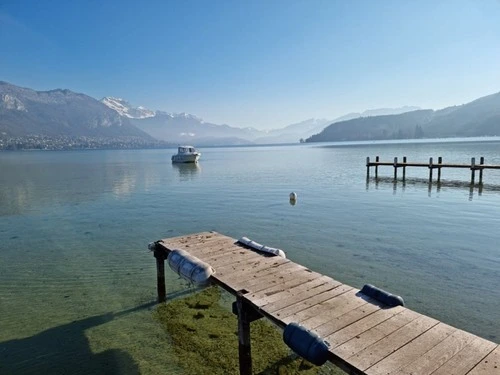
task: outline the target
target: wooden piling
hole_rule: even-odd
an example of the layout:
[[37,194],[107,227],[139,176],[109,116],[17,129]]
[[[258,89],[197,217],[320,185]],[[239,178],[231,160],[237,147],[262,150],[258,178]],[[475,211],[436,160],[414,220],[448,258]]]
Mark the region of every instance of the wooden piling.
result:
[[432,183],[433,167],[433,159],[434,158],[430,157],[429,162],[429,183]]
[[240,292],[238,292],[236,298],[238,317],[239,358],[239,363],[240,375],[252,375],[251,343],[250,337],[250,320],[248,316],[248,307],[243,299],[243,294]]
[[475,158],[473,158],[475,157],[471,158],[471,183],[472,187],[474,185],[475,177]]
[[366,159],[367,175],[367,179],[369,179],[370,169],[370,159],[368,156]]
[[160,303],[166,301],[166,296],[165,273],[165,255],[164,251],[154,250],[154,257],[156,258],[157,272],[157,284],[158,302]]
[[479,170],[479,185],[482,185],[483,183],[482,178],[483,180],[483,170],[482,166],[484,165],[484,157],[481,157],[480,160],[480,164],[481,168]]
[[367,168],[373,166],[375,167],[375,176],[378,180],[378,166],[392,166],[394,169],[394,181],[397,181],[397,169],[401,167],[403,168],[403,184],[406,179],[406,168],[409,167],[429,168],[429,181],[432,181],[433,169],[438,169],[438,174],[437,179],[438,185],[441,181],[441,173],[443,168],[450,168],[471,169],[471,183],[475,184],[475,171],[479,169],[479,185],[483,184],[483,171],[487,169],[493,169],[500,170],[500,164],[497,165],[485,164],[484,157],[481,157],[479,165],[475,163],[475,158],[469,163],[460,164],[454,163],[443,163],[443,158],[439,156],[437,164],[433,164],[433,158],[429,158],[429,162],[419,163],[421,162],[408,162],[406,157],[403,157],[403,162],[399,162],[397,157],[392,161],[382,162],[377,155],[375,162],[367,158]]
[[442,161],[442,157],[438,157],[438,173],[437,182],[440,183],[441,177],[441,169]]
[[403,165],[403,182],[405,182],[406,174],[406,166],[407,158],[405,155],[403,158],[404,167]]
[[397,179],[397,167],[398,159],[396,156],[394,159],[394,181],[398,180]]

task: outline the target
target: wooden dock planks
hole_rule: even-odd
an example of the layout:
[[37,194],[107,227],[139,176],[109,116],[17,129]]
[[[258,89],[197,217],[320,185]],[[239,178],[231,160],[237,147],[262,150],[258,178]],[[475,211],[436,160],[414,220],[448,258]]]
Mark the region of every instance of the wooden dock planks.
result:
[[351,373],[377,375],[385,374],[428,375],[462,374],[479,375],[500,375],[500,347],[496,344],[400,306],[389,308],[381,303],[360,293],[357,289],[315,272],[288,259],[274,256],[270,257],[240,245],[235,239],[213,232],[204,232],[191,235],[164,239],[156,243],[166,254],[175,249],[182,249],[212,266],[215,270],[212,280],[234,295],[243,292],[243,299],[258,312],[283,328],[289,323],[298,323],[320,335],[329,344],[330,354],[329,359]]

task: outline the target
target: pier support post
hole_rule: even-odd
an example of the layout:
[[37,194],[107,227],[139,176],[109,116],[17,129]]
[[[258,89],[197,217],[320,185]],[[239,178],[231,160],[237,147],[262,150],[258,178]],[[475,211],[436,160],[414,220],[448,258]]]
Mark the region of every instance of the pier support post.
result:
[[368,156],[366,159],[367,175],[367,179],[369,179],[370,169],[370,159]]
[[379,156],[376,156],[375,174],[375,178],[378,179],[378,170]]
[[441,171],[442,157],[438,157],[438,173],[437,182],[440,183],[441,177]]
[[239,347],[238,345],[239,353],[239,363],[240,375],[252,375],[251,343],[250,336],[250,320],[248,314],[248,307],[242,298],[243,294],[239,291],[236,297],[236,301],[238,316],[238,329]]
[[475,161],[475,157],[471,158],[471,186],[473,186],[475,182],[475,168],[476,170]]
[[398,165],[397,167],[398,159],[396,156],[394,159],[394,181],[397,181],[397,171]]
[[429,160],[429,181],[430,185],[432,183],[433,167],[433,159],[432,156]]
[[406,168],[407,158],[405,155],[403,158],[403,164],[404,162],[403,169],[403,182],[405,182],[406,174]]
[[479,184],[482,185],[483,183],[482,178],[483,180],[483,170],[482,166],[484,165],[484,157],[481,157],[480,160],[480,164],[481,168],[479,170]]
[[154,257],[156,258],[157,272],[157,284],[158,302],[160,303],[166,301],[166,297],[165,274],[165,255],[164,251],[159,250],[155,249],[154,252]]

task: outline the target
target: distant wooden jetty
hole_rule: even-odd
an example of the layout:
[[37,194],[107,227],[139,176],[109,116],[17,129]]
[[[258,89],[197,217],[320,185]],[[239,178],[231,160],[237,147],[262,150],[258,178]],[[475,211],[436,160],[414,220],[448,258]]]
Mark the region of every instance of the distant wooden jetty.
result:
[[216,271],[208,279],[237,297],[232,309],[238,316],[239,352],[240,374],[252,374],[250,338],[250,322],[263,316],[288,333],[295,334],[290,329],[300,327],[311,336],[301,336],[297,351],[304,348],[304,341],[310,340],[305,350],[309,353],[320,343],[327,346],[326,359],[351,374],[355,374],[472,375],[500,375],[500,349],[499,345],[416,312],[397,304],[400,298],[366,286],[361,291],[279,256],[267,256],[240,243],[234,239],[215,232],[205,232],[155,241],[151,246],[157,263],[158,299],[161,303],[166,300],[164,265],[168,255],[176,250],[183,250],[196,260],[210,265]]
[[476,159],[473,157],[470,164],[465,164],[443,163],[442,157],[439,156],[436,164],[431,156],[428,163],[408,162],[406,156],[403,157],[402,161],[398,161],[396,156],[392,162],[381,162],[379,156],[376,156],[375,161],[371,161],[369,156],[366,160],[367,174],[368,179],[370,176],[370,168],[375,166],[375,178],[378,178],[378,166],[392,166],[394,170],[394,179],[396,182],[397,178],[398,168],[402,168],[402,178],[404,182],[406,178],[406,167],[412,167],[429,168],[429,182],[432,183],[433,179],[433,170],[437,168],[437,182],[441,182],[441,171],[443,168],[470,169],[471,173],[470,185],[475,185],[475,179],[476,171],[479,171],[479,184],[483,185],[483,171],[486,169],[500,169],[500,165],[493,165],[485,164],[485,160],[484,157],[480,157],[479,165],[476,163]]

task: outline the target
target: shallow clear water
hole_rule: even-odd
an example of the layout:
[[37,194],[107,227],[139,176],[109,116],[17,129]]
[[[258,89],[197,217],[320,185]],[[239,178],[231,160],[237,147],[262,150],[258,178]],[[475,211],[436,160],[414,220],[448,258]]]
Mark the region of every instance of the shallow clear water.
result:
[[[500,141],[475,142],[324,144],[203,149],[199,165],[172,165],[169,160],[174,150],[53,152],[0,152],[0,373],[38,373],[51,370],[50,363],[58,363],[59,369],[76,361],[80,366],[70,368],[75,373],[98,373],[111,366],[123,373],[175,373],[167,336],[151,317],[156,290],[154,259],[146,249],[149,241],[211,229],[238,238],[244,235],[270,246],[283,248],[290,259],[358,288],[368,282],[403,296],[408,307],[497,342],[500,336],[500,246],[500,171],[484,171],[484,188],[469,190],[470,170],[443,170],[441,186],[427,185],[428,169],[407,169],[407,183],[392,183],[392,167],[379,167],[379,180],[366,180],[366,156],[390,161],[395,157],[424,162],[442,155],[444,162],[469,163],[471,157],[485,156],[487,163],[500,164]],[[187,287],[168,271],[167,290],[171,295],[180,294]],[[293,207],[287,197],[292,190],[299,195]],[[62,340],[67,350],[55,353]]]

